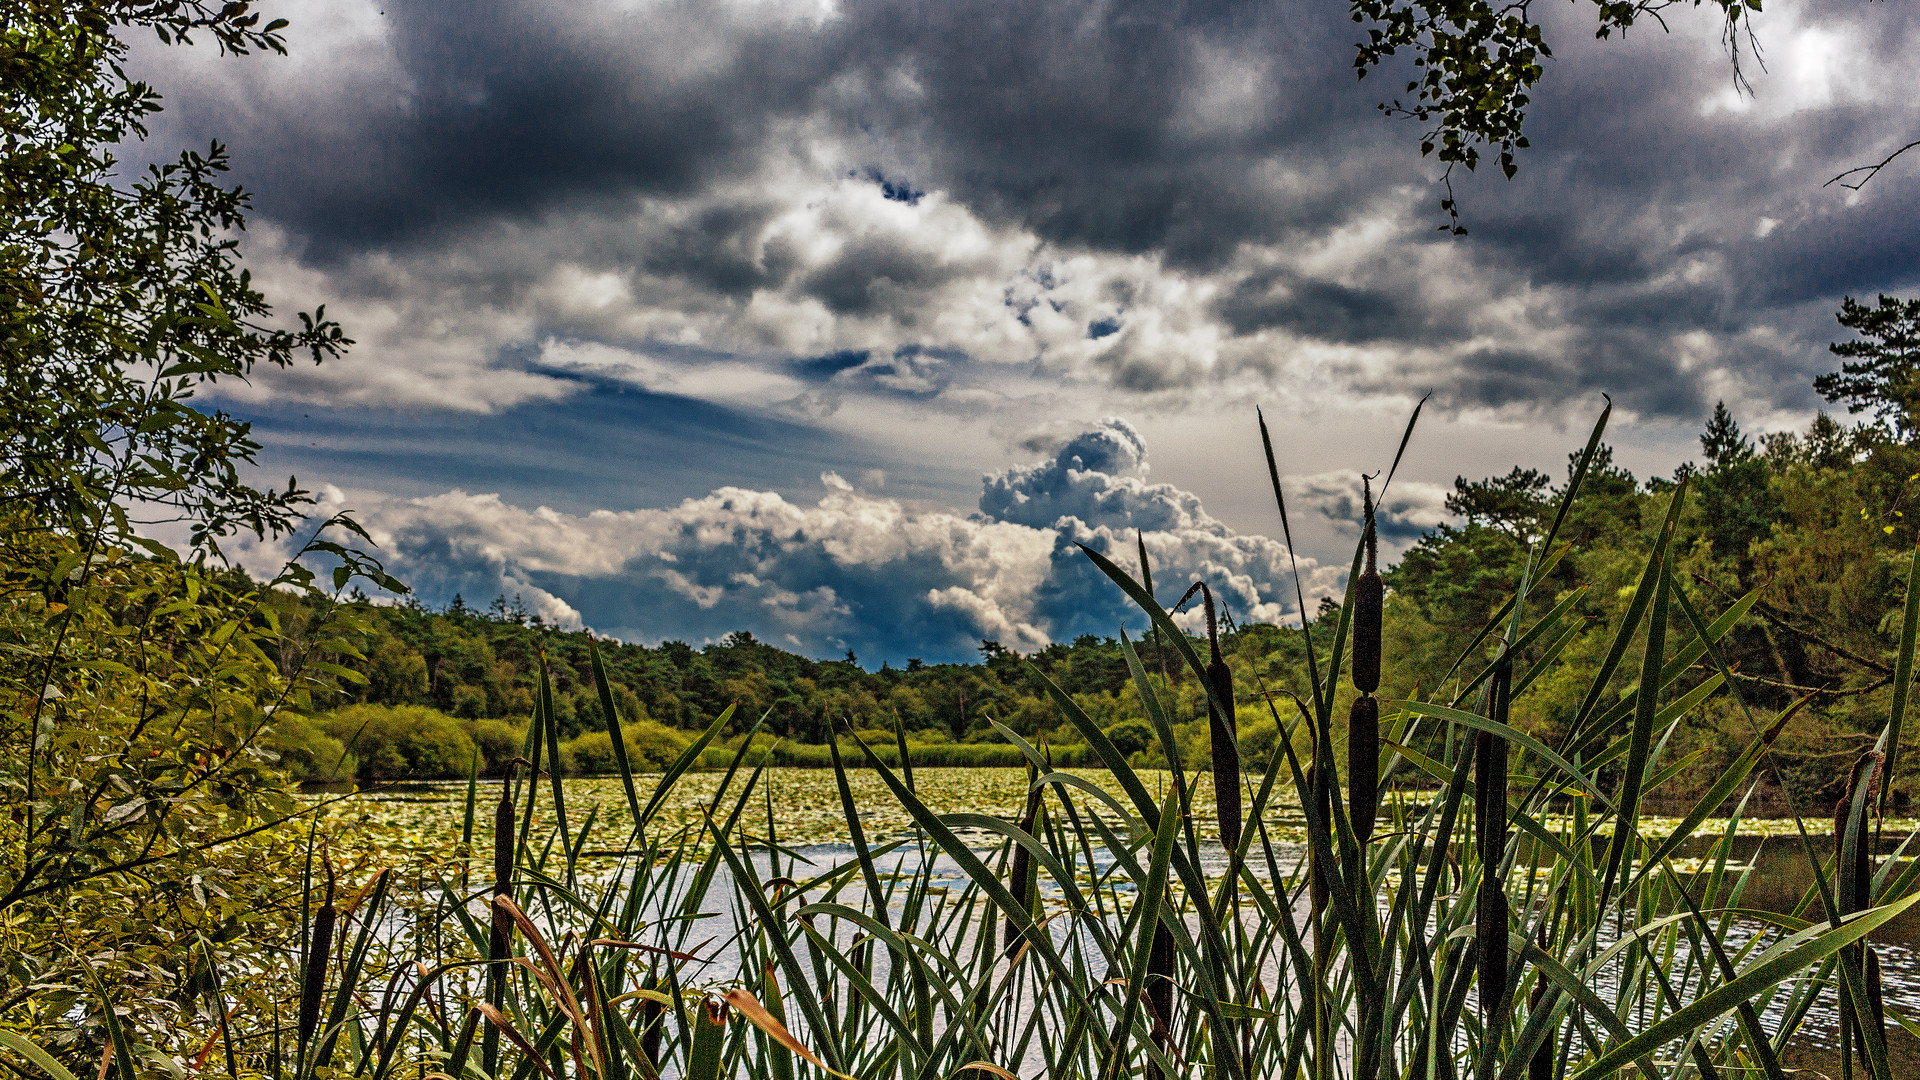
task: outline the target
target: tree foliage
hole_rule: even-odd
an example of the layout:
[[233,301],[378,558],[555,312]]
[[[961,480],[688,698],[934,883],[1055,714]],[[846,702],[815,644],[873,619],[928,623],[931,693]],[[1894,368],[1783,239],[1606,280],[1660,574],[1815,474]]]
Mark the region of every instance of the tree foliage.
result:
[[[306,359],[319,361],[350,344],[321,311],[279,321],[239,260],[248,197],[224,181],[229,162],[220,145],[149,165],[123,157],[139,153],[160,96],[122,69],[132,34],[155,33],[164,43],[206,42],[226,53],[281,52],[283,21],[266,21],[246,3],[191,0],[21,0],[0,11],[0,957],[0,1026],[71,1017],[77,999],[106,995],[143,1044],[211,1006],[209,972],[222,954],[264,955],[285,941],[289,821],[311,808],[295,799],[275,746],[277,725],[295,726],[358,674],[337,662],[355,656],[366,626],[337,600],[356,581],[404,589],[374,562],[333,538],[357,529],[343,517],[321,523],[292,564],[265,583],[222,567],[221,538],[283,534],[301,522],[307,497],[291,479],[282,489],[255,487],[256,444],[246,423],[203,404],[209,386]],[[60,1051],[97,1058],[106,1038],[97,1018],[62,1026]],[[185,538],[186,556],[153,538],[151,526],[166,524]],[[281,621],[290,601],[299,604],[300,635]],[[237,999],[270,1010],[273,1003],[236,986]]]
[[[1434,155],[1446,165],[1448,178],[1456,164],[1476,171],[1483,152],[1491,153],[1508,180],[1518,172],[1517,152],[1529,146],[1524,127],[1533,89],[1544,75],[1543,61],[1553,56],[1528,2],[1493,3],[1488,0],[1350,0],[1352,21],[1365,27],[1366,39],[1356,44],[1355,68],[1360,79],[1402,52],[1410,53],[1414,73],[1399,96],[1378,105],[1384,113],[1428,125],[1419,144],[1423,155]],[[1610,38],[1649,18],[1660,21],[1674,0],[1593,0],[1597,38]],[[1725,38],[1739,76],[1739,41],[1750,16],[1760,10],[1760,0],[1691,0],[1693,6],[1716,7],[1725,21]],[[1453,233],[1465,234],[1450,183],[1441,204]]]
[[1840,324],[1860,335],[1857,339],[1830,345],[1830,351],[1844,360],[1841,370],[1817,377],[1813,387],[1830,402],[1845,402],[1850,413],[1871,412],[1901,439],[1911,440],[1920,433],[1920,299],[1906,300],[1880,295],[1877,306],[1868,307],[1847,296],[1837,317]]
[[349,344],[339,327],[317,310],[290,326],[278,323],[237,255],[249,199],[224,181],[229,159],[220,144],[141,168],[118,155],[139,147],[161,98],[122,69],[129,34],[146,31],[183,45],[204,34],[225,52],[283,51],[281,19],[263,24],[247,3],[211,4],[195,0],[25,0],[8,6],[0,51],[0,503],[76,535],[101,530],[125,541],[139,519],[182,522],[200,547],[240,530],[274,533],[292,526],[307,498],[291,480],[284,489],[257,489],[245,475],[259,448],[246,422],[192,404],[198,392],[222,379],[246,379],[257,365],[286,366],[302,355],[318,362]]

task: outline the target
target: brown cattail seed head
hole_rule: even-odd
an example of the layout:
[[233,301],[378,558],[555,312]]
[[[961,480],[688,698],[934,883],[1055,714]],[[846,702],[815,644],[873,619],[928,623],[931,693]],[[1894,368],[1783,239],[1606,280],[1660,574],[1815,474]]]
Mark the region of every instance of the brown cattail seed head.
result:
[[[509,763],[502,781],[502,791],[494,814],[494,878],[493,893],[496,897],[511,896],[515,853],[516,816],[513,795],[513,775],[516,766],[527,763],[522,757]],[[507,960],[511,954],[511,918],[496,905],[493,909],[488,959],[495,961]],[[498,969],[493,969],[492,986],[497,990],[505,985]]]
[[1366,550],[1364,569],[1354,585],[1353,641],[1351,678],[1354,686],[1364,694],[1376,692],[1380,683],[1384,586],[1377,568],[1377,540],[1374,509],[1369,489],[1365,489],[1365,518],[1363,528]]
[[1354,700],[1350,710],[1348,736],[1349,815],[1353,829],[1360,843],[1365,844],[1372,836],[1378,798],[1379,764],[1379,711],[1377,699],[1364,696]]
[[1238,848],[1242,833],[1243,816],[1239,753],[1237,743],[1237,724],[1231,670],[1225,662],[1219,645],[1218,614],[1210,589],[1204,581],[1196,581],[1175,606],[1175,611],[1197,592],[1202,595],[1211,657],[1206,669],[1209,692],[1208,706],[1212,769],[1215,789],[1217,819],[1222,845],[1231,850]]
[[1231,672],[1216,649],[1207,671],[1213,694],[1219,705],[1209,707],[1211,756],[1221,843],[1230,850],[1238,849],[1241,839],[1243,819],[1240,758],[1237,743],[1237,723]]
[[1502,880],[1494,873],[1487,871],[1483,874],[1476,907],[1476,939],[1479,964],[1479,998],[1483,1016],[1489,1030],[1497,1023],[1506,993],[1509,948],[1508,935],[1509,913]]
[[330,861],[327,867],[327,887],[326,900],[314,915],[297,1023],[297,1042],[300,1047],[308,1046],[317,1031],[328,963],[331,953],[336,917],[334,902],[335,883]]
[[[1475,734],[1475,803],[1477,834],[1481,845],[1481,861],[1489,867],[1489,874],[1497,873],[1505,854],[1507,830],[1508,743],[1504,740],[1484,731]],[[1491,718],[1503,724],[1509,719],[1508,700],[1511,682],[1511,665],[1503,663],[1493,678],[1490,696]]]
[[[642,1005],[641,1033],[640,1040],[642,1050],[647,1059],[657,1070],[661,1063],[661,1048],[665,1027],[665,1005],[648,998]],[[670,991],[670,984],[664,979],[655,979],[650,988],[663,992]]]

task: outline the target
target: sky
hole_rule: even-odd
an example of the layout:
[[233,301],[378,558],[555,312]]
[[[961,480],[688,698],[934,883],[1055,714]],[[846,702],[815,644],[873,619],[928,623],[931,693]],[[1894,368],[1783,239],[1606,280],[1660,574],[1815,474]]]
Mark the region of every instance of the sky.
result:
[[[1699,456],[1697,434],[1720,399],[1750,433],[1801,428],[1813,418],[1841,297],[1914,291],[1920,159],[1898,161],[1857,192],[1824,183],[1917,137],[1920,15],[1896,5],[1814,0],[1770,4],[1742,43],[1743,92],[1712,12],[1677,8],[1615,40],[1595,41],[1590,4],[1535,6],[1554,54],[1533,100],[1519,176],[1455,175],[1467,237],[1442,230],[1440,166],[1419,154],[1420,126],[1377,110],[1410,68],[1355,79],[1352,24],[1339,4],[1000,0],[310,2],[288,8],[287,58],[134,42],[130,69],[166,96],[144,155],[222,140],[256,209],[242,248],[255,279],[285,317],[323,304],[357,342],[347,357],[222,385],[209,403],[254,421],[264,476],[290,474],[366,524],[390,567],[430,605],[508,595],[550,620],[636,641],[711,642],[739,628],[803,654],[881,661],[969,659],[983,637],[1023,650],[1143,623],[1075,545],[1113,552],[1130,570],[1143,533],[1164,603],[1204,576],[1243,620],[1297,618],[1295,571],[1309,607],[1342,583],[1357,534],[1359,478],[1388,466],[1416,401],[1431,394],[1381,515],[1388,558],[1441,522],[1454,477],[1565,467],[1610,395],[1615,458],[1644,478]],[[1254,411],[1266,415],[1293,517],[1293,551],[1283,542]],[[264,566],[288,548],[262,542],[242,556]]]

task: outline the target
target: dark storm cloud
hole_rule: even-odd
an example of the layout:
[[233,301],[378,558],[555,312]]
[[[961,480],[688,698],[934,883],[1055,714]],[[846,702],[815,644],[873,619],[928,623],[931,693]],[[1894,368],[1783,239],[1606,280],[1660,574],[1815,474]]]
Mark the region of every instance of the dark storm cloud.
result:
[[[231,138],[265,212],[324,243],[372,244],[478,218],[528,213],[587,196],[685,193],[750,166],[772,128],[784,119],[824,115],[837,131],[866,131],[877,144],[896,140],[918,159],[909,183],[869,163],[865,173],[909,203],[933,186],[948,190],[986,214],[1027,224],[1049,239],[1131,252],[1165,250],[1178,261],[1214,262],[1244,239],[1274,236],[1303,222],[1337,218],[1347,198],[1333,189],[1279,191],[1254,176],[1265,160],[1305,147],[1383,141],[1346,69],[1349,31],[1337,14],[1221,4],[1008,5],[991,0],[933,5],[884,0],[846,4],[833,19],[772,21],[704,4],[669,2],[621,15],[527,0],[387,6],[392,71],[347,100],[190,118],[184,129]],[[1204,96],[1216,83],[1238,106],[1227,130],[1211,128]],[[701,222],[726,234],[728,221]]]
[[384,13],[403,94],[398,102],[384,94],[346,103],[353,116],[274,115],[245,136],[262,145],[268,165],[254,177],[266,211],[326,244],[378,244],[436,226],[454,228],[471,219],[526,213],[583,196],[686,192],[751,160],[769,123],[806,107],[831,65],[826,55],[777,26],[751,26],[713,18],[689,5],[667,5],[656,14],[585,20],[586,8],[521,0],[479,0],[469,3],[390,4]]
[[1397,340],[1449,341],[1466,337],[1470,331],[1463,318],[1466,313],[1439,306],[1423,308],[1417,295],[1406,288],[1354,287],[1335,282],[1306,279],[1288,271],[1266,270],[1243,277],[1217,306],[1218,313],[1237,334],[1250,334],[1276,326],[1316,339],[1351,344]]
[[[1108,307],[1073,311],[1077,336],[1106,350],[1080,367],[1126,393],[1171,394],[1238,370],[1289,376],[1284,361],[1232,359],[1234,346],[1271,355],[1263,335],[1345,351],[1328,363],[1360,389],[1398,389],[1403,376],[1437,387],[1442,408],[1551,412],[1600,388],[1641,414],[1690,418],[1710,404],[1709,381],[1732,379],[1765,405],[1809,406],[1840,295],[1905,290],[1920,281],[1920,240],[1908,211],[1920,190],[1920,158],[1891,167],[1856,201],[1821,182],[1920,131],[1920,108],[1897,73],[1911,69],[1920,19],[1905,9],[1822,0],[1771,10],[1757,22],[1769,70],[1745,57],[1758,96],[1739,99],[1709,12],[1679,12],[1672,36],[1643,25],[1625,41],[1593,42],[1589,7],[1541,9],[1556,56],[1534,97],[1520,178],[1455,174],[1470,238],[1436,236],[1435,166],[1416,152],[1417,125],[1380,119],[1371,105],[1403,72],[1354,83],[1350,44],[1359,32],[1334,4],[848,0],[828,14],[674,0],[615,11],[588,4],[488,0],[389,6],[376,52],[342,57],[329,91],[219,107],[214,91],[182,84],[169,138],[229,137],[266,217],[294,232],[315,262],[404,250],[462,282],[461,296],[520,296],[552,259],[669,280],[647,304],[732,311],[772,293],[842,320],[891,320],[895,339],[809,331],[803,356],[872,355],[843,374],[802,361],[801,378],[910,394],[936,391],[966,359],[931,297],[1002,267],[989,258],[936,259],[904,232],[846,233],[830,251],[766,236],[802,195],[753,185],[770,165],[822,154],[848,183],[871,184],[889,207],[922,210],[945,198],[992,229],[1028,230],[1042,250],[1142,256],[1214,286],[1199,313],[1221,327],[1220,355],[1188,356],[1183,338],[1136,341],[1156,300],[1116,278]],[[595,314],[541,312],[525,335],[621,336]],[[1367,220],[1393,220],[1398,233],[1346,262],[1295,254],[1339,246]],[[778,335],[759,327],[717,347],[765,352]]]

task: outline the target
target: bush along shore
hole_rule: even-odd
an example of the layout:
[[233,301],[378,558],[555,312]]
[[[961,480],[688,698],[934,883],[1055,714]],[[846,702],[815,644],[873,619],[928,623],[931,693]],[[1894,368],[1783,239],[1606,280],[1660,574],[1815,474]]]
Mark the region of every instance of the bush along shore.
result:
[[[1600,665],[1569,673],[1526,652],[1564,634],[1574,608],[1540,586],[1569,549],[1558,533],[1597,454],[1603,414],[1544,533],[1476,639],[1485,644],[1422,694],[1386,696],[1376,669],[1391,669],[1394,640],[1381,621],[1370,512],[1324,643],[1304,637],[1308,678],[1299,691],[1239,677],[1208,638],[1190,639],[1153,595],[1148,573],[1087,549],[1087,559],[1136,603],[1202,700],[1198,721],[1214,731],[1208,761],[1153,774],[1039,664],[1027,672],[1120,794],[1087,782],[1008,724],[993,728],[1029,771],[1028,800],[1017,818],[931,811],[916,793],[914,767],[927,764],[905,726],[844,730],[824,745],[851,845],[825,861],[786,849],[765,800],[767,712],[743,722],[730,707],[681,744],[628,720],[597,643],[582,658],[619,788],[615,807],[570,807],[554,761],[600,752],[564,741],[552,665],[536,656],[529,724],[510,733],[397,710],[341,709],[319,726],[372,761],[406,759],[405,731],[433,728],[451,758],[511,751],[498,786],[469,781],[461,836],[437,866],[381,867],[318,824],[273,830],[296,872],[280,926],[195,935],[165,1008],[126,999],[139,982],[90,982],[0,1029],[0,1054],[20,1072],[63,1079],[83,1068],[134,1077],[163,1067],[267,1077],[449,1077],[993,1076],[1464,1077],[1492,1080],[1785,1074],[1781,1060],[1817,998],[1840,1001],[1840,1057],[1849,1073],[1892,1080],[1881,969],[1869,936],[1913,904],[1920,862],[1878,859],[1876,827],[1895,793],[1920,606],[1913,588],[1897,620],[1892,709],[1831,800],[1794,802],[1814,883],[1794,913],[1730,934],[1748,868],[1729,858],[1741,836],[1741,810],[1681,870],[1678,849],[1724,803],[1739,807],[1765,777],[1799,800],[1770,751],[1802,702],[1771,709],[1742,692],[1723,647],[1751,604],[1716,605],[1681,578],[1674,536],[1689,491],[1681,484],[1646,546]],[[1718,694],[1732,700],[1744,733],[1676,828],[1645,828],[1647,797],[1705,759],[1670,742],[1680,716]],[[1117,644],[1160,760],[1186,761],[1176,734],[1177,685],[1122,634]],[[1539,737],[1515,723],[1522,701],[1555,676],[1578,678],[1582,705],[1563,732]],[[868,837],[848,779],[852,767],[869,768],[916,826],[909,837]],[[725,758],[697,822],[668,822],[659,811],[695,767]],[[1258,716],[1282,733],[1257,769],[1234,760],[1242,730]],[[1201,772],[1211,771],[1218,847],[1194,830]],[[1268,824],[1304,817],[1305,844],[1276,844]]]

